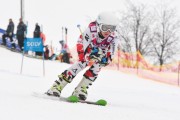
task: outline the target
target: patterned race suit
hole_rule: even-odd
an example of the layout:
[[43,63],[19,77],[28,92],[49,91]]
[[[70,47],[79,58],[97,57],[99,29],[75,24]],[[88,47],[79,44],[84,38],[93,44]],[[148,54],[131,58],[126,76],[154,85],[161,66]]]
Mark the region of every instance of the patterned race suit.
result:
[[[77,43],[77,49],[79,60],[77,63],[73,64],[70,68],[66,70],[61,74],[65,79],[66,81],[70,83],[77,74],[89,65],[89,61],[91,60],[90,55],[92,52],[92,48],[97,47],[95,48],[99,48],[104,52],[102,53],[107,59],[107,63],[111,62],[114,55],[116,46],[117,38],[114,32],[106,38],[103,39],[99,37],[98,31],[98,27],[96,22],[91,22],[88,27],[83,34],[84,35],[80,35],[80,36]],[[95,81],[102,67],[107,65],[109,64],[103,65],[102,65],[100,61],[94,61],[93,65],[91,65],[89,69],[85,72],[83,76],[88,79],[92,81]]]

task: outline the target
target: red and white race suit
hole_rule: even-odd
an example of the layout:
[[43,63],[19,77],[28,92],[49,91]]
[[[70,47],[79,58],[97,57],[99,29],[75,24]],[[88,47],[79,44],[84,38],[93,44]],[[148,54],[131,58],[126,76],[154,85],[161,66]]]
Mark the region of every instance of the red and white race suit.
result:
[[[108,58],[108,62],[111,62],[114,56],[117,40],[118,40],[114,32],[111,33],[107,38],[101,39],[98,34],[98,27],[96,23],[97,22],[91,22],[88,27],[83,33],[83,35],[80,35],[80,36],[77,43],[77,49],[79,60],[78,62],[72,65],[69,69],[65,70],[62,74],[67,78],[68,82],[71,82],[74,77],[81,71],[86,67],[88,66],[90,59],[89,55],[91,54],[91,51],[93,47],[97,47],[102,49],[104,55]],[[84,73],[84,77],[85,77],[90,80],[93,81],[97,78],[98,74],[103,66],[102,66],[100,62],[94,62],[94,64]]]

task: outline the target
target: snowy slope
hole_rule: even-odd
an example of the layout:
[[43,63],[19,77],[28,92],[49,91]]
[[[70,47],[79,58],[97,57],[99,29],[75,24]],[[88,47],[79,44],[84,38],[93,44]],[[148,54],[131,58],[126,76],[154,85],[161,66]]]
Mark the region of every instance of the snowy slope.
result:
[[[108,101],[108,105],[106,107],[100,106],[96,106],[85,104],[78,103],[76,104],[57,101],[35,97],[33,95],[34,92],[43,93],[47,91],[57,77],[57,75],[70,66],[70,65],[62,63],[49,61],[45,61],[45,77],[43,77],[43,69],[42,71],[43,64],[42,60],[38,60],[30,58],[24,57],[23,71],[21,75],[20,72],[22,55],[17,53],[12,52],[4,48],[0,48],[1,53],[0,58],[0,120],[73,120],[71,119],[78,120],[180,120],[180,88],[152,81],[139,78],[133,75],[125,74],[118,71],[102,70],[96,82],[90,87],[89,92],[88,100],[96,100],[100,98],[106,99]],[[82,71],[74,80],[72,83],[65,87],[62,93],[63,96],[69,96],[80,80],[83,73]]]

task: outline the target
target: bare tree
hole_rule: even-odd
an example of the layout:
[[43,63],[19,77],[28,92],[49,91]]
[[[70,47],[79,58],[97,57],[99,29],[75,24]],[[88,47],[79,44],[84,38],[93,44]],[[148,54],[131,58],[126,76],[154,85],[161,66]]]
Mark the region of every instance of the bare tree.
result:
[[[142,4],[137,6],[131,3],[128,3],[127,12],[123,13],[122,14],[121,19],[122,17],[121,22],[118,30],[121,40],[121,42],[124,43],[122,47],[128,52],[138,52],[138,51],[143,55],[147,55],[151,49],[150,46],[151,35],[150,34],[150,26],[153,21],[153,18],[148,10],[145,5]],[[138,59],[137,61],[137,66],[138,64]]]
[[161,70],[163,65],[167,62],[171,60],[174,55],[178,52],[177,50],[179,38],[178,37],[178,31],[180,27],[180,21],[177,19],[176,12],[174,9],[168,9],[168,7],[164,5],[163,6],[159,6],[156,10],[155,8],[156,18],[156,22],[155,26],[153,30],[154,32],[153,37],[151,40],[151,42],[153,46],[153,48],[151,52],[151,55],[155,58],[157,62],[160,66],[160,72]]

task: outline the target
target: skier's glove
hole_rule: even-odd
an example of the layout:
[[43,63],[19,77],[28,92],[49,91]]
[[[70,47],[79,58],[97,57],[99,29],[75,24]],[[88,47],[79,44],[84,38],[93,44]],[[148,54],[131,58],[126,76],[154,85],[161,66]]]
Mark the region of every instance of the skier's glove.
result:
[[89,56],[91,60],[97,60],[99,63],[101,60],[104,56],[104,54],[101,48],[93,47],[90,55]]
[[109,64],[108,59],[107,57],[103,57],[100,62],[100,65],[103,66],[107,66]]

